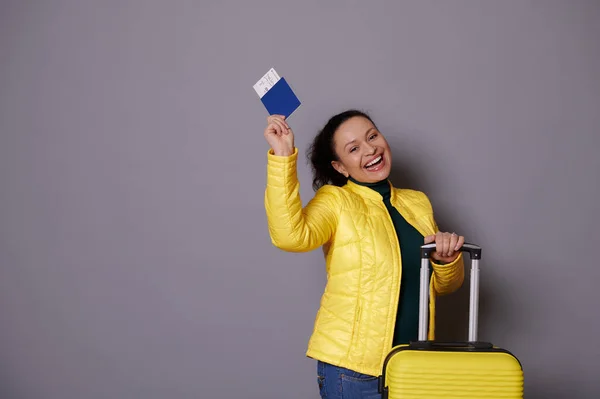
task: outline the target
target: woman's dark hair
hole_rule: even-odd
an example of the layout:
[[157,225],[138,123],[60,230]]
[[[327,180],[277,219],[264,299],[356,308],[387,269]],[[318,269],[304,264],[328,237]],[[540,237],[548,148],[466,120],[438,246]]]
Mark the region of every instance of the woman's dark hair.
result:
[[344,186],[347,182],[347,178],[333,168],[331,162],[335,160],[339,160],[334,147],[334,134],[341,125],[348,120],[354,117],[363,117],[375,124],[368,114],[362,111],[351,109],[333,116],[316,136],[313,141],[308,150],[307,156],[309,159],[313,173],[313,188],[315,192],[324,185],[329,184],[337,186]]

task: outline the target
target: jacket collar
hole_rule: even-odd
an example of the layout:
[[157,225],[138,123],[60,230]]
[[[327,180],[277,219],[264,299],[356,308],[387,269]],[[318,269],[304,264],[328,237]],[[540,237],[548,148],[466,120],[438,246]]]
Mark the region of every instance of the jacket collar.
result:
[[[391,196],[390,200],[392,205],[402,216],[405,220],[419,231],[424,236],[432,234],[431,230],[427,225],[423,225],[420,220],[416,216],[414,211],[403,197],[402,190],[396,190],[388,178],[387,181],[391,189]],[[361,185],[348,180],[346,185],[348,189],[364,198],[367,198],[374,201],[384,208],[385,206],[382,200],[382,196],[376,191],[366,186]]]
[[[374,190],[369,187],[358,184],[349,179],[347,182],[347,187],[352,191],[364,197],[375,200],[382,201],[382,196],[378,192]],[[390,186],[392,198],[392,200],[395,196],[395,190],[389,179],[387,181]]]

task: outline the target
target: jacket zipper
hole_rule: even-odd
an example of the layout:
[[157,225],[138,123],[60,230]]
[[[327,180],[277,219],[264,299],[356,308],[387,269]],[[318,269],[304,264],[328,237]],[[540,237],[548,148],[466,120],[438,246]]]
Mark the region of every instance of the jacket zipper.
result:
[[[392,230],[394,232],[393,236],[395,240],[398,259],[398,289],[395,294],[393,301],[394,307],[393,318],[391,328],[388,332],[388,341],[386,342],[386,346],[391,348],[393,340],[395,325],[396,324],[397,310],[399,303],[400,289],[402,274],[402,262],[400,244],[391,216],[390,217],[389,213],[382,200],[383,207],[384,205],[384,210]],[[395,208],[390,199],[391,206]],[[399,214],[401,212],[398,210]]]
[[[393,338],[393,334],[396,322],[398,304],[401,287],[402,269],[402,261],[400,243],[394,226],[393,221],[385,205],[382,201],[386,215],[394,233],[394,238],[397,245],[396,245],[399,262],[399,275],[398,290],[394,299],[394,303],[396,311],[394,312],[393,321],[389,342],[386,346],[390,347],[392,346]],[[393,208],[397,210],[400,215],[412,226],[421,234],[425,236],[425,235],[418,226],[410,222],[411,218],[407,218],[399,208],[394,205],[393,201],[392,201],[394,197],[392,192],[392,195],[390,199],[390,203]]]

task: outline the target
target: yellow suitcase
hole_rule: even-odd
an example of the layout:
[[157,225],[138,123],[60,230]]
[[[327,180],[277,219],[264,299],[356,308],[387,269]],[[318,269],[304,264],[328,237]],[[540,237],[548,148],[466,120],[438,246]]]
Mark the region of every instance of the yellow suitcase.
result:
[[481,258],[481,247],[471,244],[465,244],[460,250],[470,254],[471,264],[469,326],[469,340],[464,342],[440,342],[427,340],[428,305],[429,301],[429,256],[435,249],[435,244],[428,244],[421,247],[421,276],[419,318],[419,334],[418,341],[395,347],[389,353],[384,363],[379,387],[383,399],[464,399],[468,398],[489,399],[523,399],[523,369],[518,359],[507,350],[493,346],[491,343],[478,341],[477,336],[479,285],[479,262]]

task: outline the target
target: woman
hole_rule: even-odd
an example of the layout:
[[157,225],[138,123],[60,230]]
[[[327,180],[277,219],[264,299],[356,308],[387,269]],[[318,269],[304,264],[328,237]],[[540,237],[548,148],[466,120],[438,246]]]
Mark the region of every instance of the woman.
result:
[[381,374],[384,359],[393,346],[418,339],[418,318],[420,245],[436,241],[437,250],[432,256],[431,296],[428,338],[434,339],[435,296],[454,292],[462,285],[464,277],[463,259],[460,250],[465,238],[454,233],[438,231],[431,205],[426,195],[418,191],[394,188],[388,180],[391,168],[392,154],[387,141],[367,114],[352,109],[332,117],[315,138],[310,150],[315,196],[302,208],[296,171],[298,151],[295,147],[293,131],[282,116],[269,116],[264,135],[271,148],[268,153],[265,204],[270,235],[274,246],[290,252],[310,251],[322,246],[326,261],[327,281],[308,346],[306,355],[317,360],[319,389],[323,398],[379,398],[377,377]]

